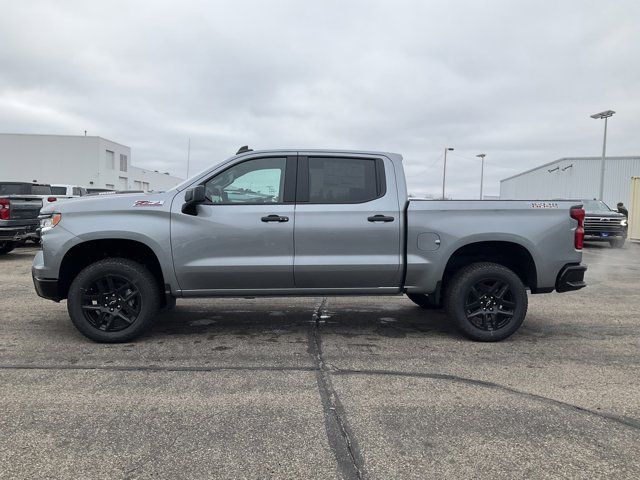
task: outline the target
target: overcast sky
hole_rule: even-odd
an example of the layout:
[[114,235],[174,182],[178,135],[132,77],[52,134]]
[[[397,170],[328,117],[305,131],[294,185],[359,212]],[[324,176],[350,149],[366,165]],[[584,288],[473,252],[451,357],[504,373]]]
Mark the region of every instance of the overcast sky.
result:
[[146,1],[4,1],[0,18],[0,132],[98,135],[131,146],[133,164],[186,177],[187,138],[191,137],[191,173],[225,159],[246,143],[253,148],[303,147],[387,150],[403,154],[411,193],[440,193],[443,148],[455,147],[448,161],[447,188],[453,198],[469,198],[478,195],[480,168],[476,153],[486,153],[485,194],[499,194],[499,179],[563,156],[600,155],[603,124],[588,115],[611,108],[618,112],[609,122],[608,154],[640,155],[640,1],[393,1]]

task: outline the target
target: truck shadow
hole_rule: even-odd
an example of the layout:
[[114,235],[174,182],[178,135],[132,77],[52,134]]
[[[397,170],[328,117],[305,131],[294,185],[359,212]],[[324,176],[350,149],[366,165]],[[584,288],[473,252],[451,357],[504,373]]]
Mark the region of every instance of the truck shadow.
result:
[[198,335],[230,335],[240,338],[266,336],[273,338],[294,334],[306,334],[310,328],[318,327],[324,332],[349,337],[365,335],[392,338],[400,338],[410,335],[430,335],[460,336],[442,311],[428,311],[409,305],[390,312],[382,312],[366,308],[361,310],[344,304],[344,308],[324,314],[317,318],[308,309],[272,310],[262,308],[222,309],[211,308],[211,310],[195,309],[188,306],[178,306],[175,310],[162,312],[158,317],[152,330],[145,339],[156,339],[163,337]]

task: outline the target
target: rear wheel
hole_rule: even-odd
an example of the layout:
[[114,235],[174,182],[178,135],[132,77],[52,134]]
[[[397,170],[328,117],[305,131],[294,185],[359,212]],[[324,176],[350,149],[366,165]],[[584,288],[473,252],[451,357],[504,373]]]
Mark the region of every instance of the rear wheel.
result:
[[150,328],[160,305],[160,291],[154,277],[143,265],[127,259],[119,258],[109,258],[90,265],[81,271],[71,284],[68,295],[68,311],[73,323],[82,334],[94,341],[110,343],[126,342],[138,337]]
[[424,309],[441,309],[443,306],[432,302],[432,300],[430,296],[426,294],[414,294],[406,293],[407,297],[414,303]]
[[473,340],[480,341],[497,341],[505,339],[514,333],[521,325],[526,315],[528,304],[528,300],[526,290],[520,278],[511,270],[501,265],[493,263],[476,263],[468,266],[456,273],[449,283],[446,290],[445,304],[449,316],[464,335]]
[[0,241],[0,255],[3,255],[8,253],[12,251],[15,247],[15,243],[11,241]]
[[626,239],[623,237],[615,237],[617,238],[610,239],[609,242],[611,247],[614,248],[621,248],[624,246]]

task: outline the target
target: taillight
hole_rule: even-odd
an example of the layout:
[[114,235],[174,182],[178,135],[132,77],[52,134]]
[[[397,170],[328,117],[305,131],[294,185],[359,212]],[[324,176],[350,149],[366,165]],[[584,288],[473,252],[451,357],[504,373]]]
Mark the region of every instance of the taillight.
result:
[[576,249],[580,250],[583,248],[584,236],[585,235],[584,226],[585,210],[581,206],[577,206],[570,209],[570,217],[578,221],[578,225],[575,231],[574,240],[574,244]]
[[47,200],[49,203],[57,201],[57,197],[48,197]]
[[0,198],[0,220],[9,220],[10,216],[10,200],[5,198]]

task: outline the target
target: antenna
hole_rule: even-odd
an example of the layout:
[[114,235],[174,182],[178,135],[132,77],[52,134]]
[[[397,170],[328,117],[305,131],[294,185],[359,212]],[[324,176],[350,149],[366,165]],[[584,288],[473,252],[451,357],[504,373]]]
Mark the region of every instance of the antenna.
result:
[[249,145],[245,145],[245,146],[240,147],[238,151],[237,150],[236,155],[243,153],[254,151],[247,146]]

